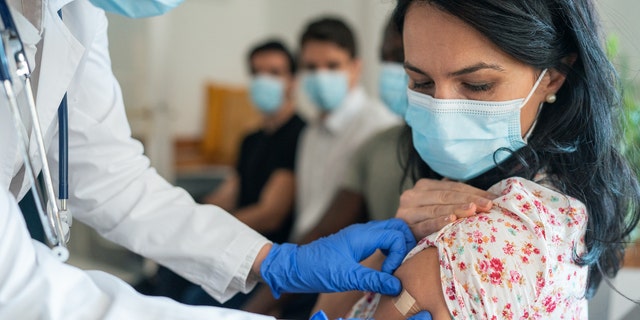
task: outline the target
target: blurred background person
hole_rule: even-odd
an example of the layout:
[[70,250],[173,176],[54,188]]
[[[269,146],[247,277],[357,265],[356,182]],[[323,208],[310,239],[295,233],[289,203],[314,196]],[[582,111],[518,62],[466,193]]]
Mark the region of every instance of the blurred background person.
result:
[[[202,199],[203,203],[216,205],[231,213],[237,218],[275,243],[287,242],[292,227],[295,192],[295,182],[294,167],[299,135],[305,125],[304,121],[297,115],[293,95],[295,87],[296,62],[292,54],[280,41],[271,40],[259,44],[249,51],[247,63],[251,76],[249,92],[252,103],[262,116],[261,128],[247,135],[242,142],[236,167],[218,188]],[[188,282],[164,267],[160,267],[155,280],[157,287],[155,294],[168,296],[188,304],[222,306],[230,308],[240,308],[249,294],[239,294],[224,304],[220,304],[212,298],[201,288]]]
[[[349,225],[360,221],[388,219],[394,217],[398,207],[400,194],[402,190],[411,186],[403,183],[403,173],[398,146],[404,126],[400,123],[371,136],[354,154],[341,180],[339,190],[335,195],[319,222],[302,238],[301,243],[308,243],[320,237],[334,233]],[[382,66],[379,76],[379,90],[380,98],[389,109],[402,120],[406,111],[407,99],[406,93],[408,82],[408,78],[403,66],[404,56],[401,36],[394,23],[390,20],[384,29],[380,55]]]
[[[371,220],[382,220],[394,217],[398,208],[401,191],[411,187],[409,180],[405,178],[402,167],[403,160],[399,148],[399,143],[405,126],[401,123],[375,134],[360,147],[351,160],[341,182],[340,188],[318,224],[302,238],[301,243],[307,243],[324,236],[330,235],[351,224]],[[408,77],[404,69],[404,53],[401,35],[393,21],[389,20],[384,28],[380,53],[382,64],[378,80],[380,97],[387,108],[403,120],[407,106],[407,97]],[[347,313],[349,309],[340,307],[353,305],[361,297],[361,293],[351,292],[340,294],[321,294],[313,311],[322,310],[331,318],[337,318]],[[366,261],[369,267],[380,268],[381,257],[373,257]]]

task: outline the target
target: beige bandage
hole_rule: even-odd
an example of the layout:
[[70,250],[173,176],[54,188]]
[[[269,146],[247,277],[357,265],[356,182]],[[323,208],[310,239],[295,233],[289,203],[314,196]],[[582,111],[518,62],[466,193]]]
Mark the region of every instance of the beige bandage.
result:
[[421,311],[421,310],[416,301],[414,297],[404,289],[403,289],[400,295],[393,299],[394,305],[399,312],[404,316],[412,315],[416,314]]

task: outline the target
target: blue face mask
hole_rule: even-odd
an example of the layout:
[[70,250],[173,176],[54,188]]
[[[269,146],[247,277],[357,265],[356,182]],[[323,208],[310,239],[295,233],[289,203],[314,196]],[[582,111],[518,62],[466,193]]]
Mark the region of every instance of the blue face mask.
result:
[[309,73],[303,77],[303,84],[306,93],[315,105],[323,111],[331,112],[341,105],[347,95],[349,90],[348,77],[345,72],[337,71],[319,71],[315,72]]
[[282,105],[284,100],[284,84],[282,80],[273,76],[263,75],[258,75],[251,80],[250,87],[250,95],[253,103],[260,111],[266,114],[271,114],[277,112]]
[[167,12],[182,3],[185,0],[89,0],[92,4],[109,12],[115,13],[132,18],[141,18],[161,15]]
[[508,150],[515,151],[526,145],[521,135],[520,110],[528,101],[537,88],[546,71],[544,69],[527,98],[500,102],[437,99],[408,89],[409,106],[405,118],[412,131],[414,148],[431,169],[444,177],[460,181],[465,181],[480,175],[508,158],[511,154]]
[[407,95],[408,79],[409,79],[401,63],[383,63],[380,74],[379,83],[379,91],[380,97],[387,107],[394,113],[404,118],[408,105]]

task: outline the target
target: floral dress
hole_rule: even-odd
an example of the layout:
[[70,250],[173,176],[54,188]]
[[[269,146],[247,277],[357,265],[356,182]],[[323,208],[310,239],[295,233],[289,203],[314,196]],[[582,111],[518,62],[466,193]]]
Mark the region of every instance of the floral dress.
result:
[[[428,247],[437,247],[439,256],[441,283],[446,303],[453,319],[587,319],[587,301],[584,296],[587,283],[588,267],[577,265],[574,259],[586,251],[584,240],[587,218],[585,206],[579,201],[536,183],[520,178],[510,178],[497,183],[489,191],[502,196],[494,200],[494,206],[491,211],[455,221],[437,232],[421,240],[407,256],[405,261]],[[372,318],[379,301],[380,295],[368,293],[352,309],[348,317]]]

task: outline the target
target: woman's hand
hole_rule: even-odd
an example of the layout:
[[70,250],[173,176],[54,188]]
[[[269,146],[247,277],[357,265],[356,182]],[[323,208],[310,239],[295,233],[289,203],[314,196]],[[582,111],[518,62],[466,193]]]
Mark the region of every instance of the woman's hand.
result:
[[467,185],[463,183],[443,180],[420,179],[413,188],[406,191],[401,195],[400,202],[396,217],[406,221],[417,240],[421,239],[439,230],[449,223],[461,218],[472,216],[477,213],[489,211],[493,205],[492,200],[498,197],[486,191]]

